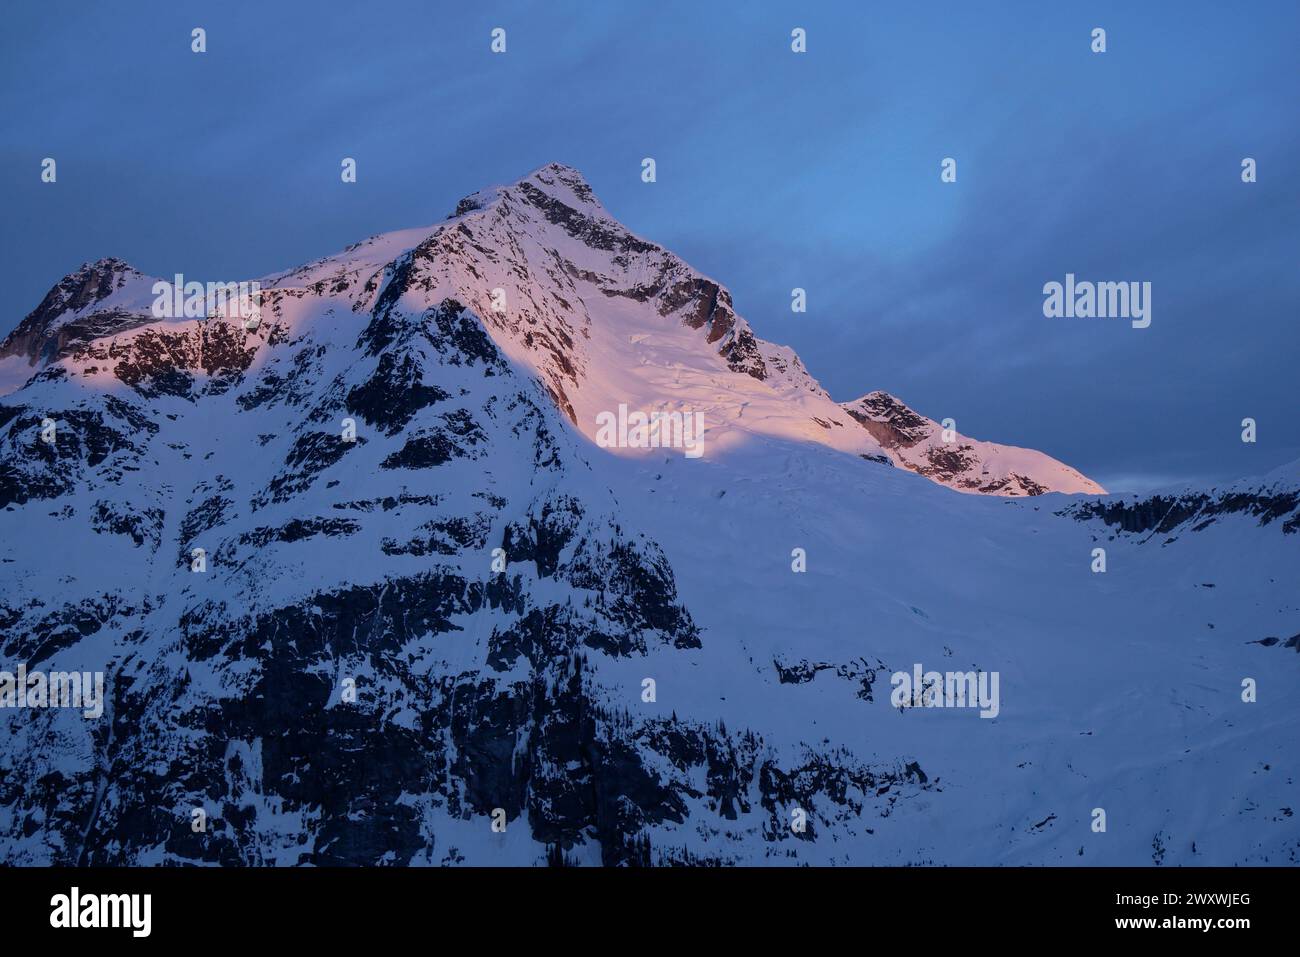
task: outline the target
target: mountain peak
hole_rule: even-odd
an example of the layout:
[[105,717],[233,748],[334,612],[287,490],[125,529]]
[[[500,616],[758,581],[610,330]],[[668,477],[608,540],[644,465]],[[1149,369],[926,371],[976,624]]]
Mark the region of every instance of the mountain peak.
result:
[[102,257],[94,262],[84,262],[77,273],[113,274],[124,273],[132,273],[136,275],[142,274],[130,264],[119,257]]
[[599,204],[590,185],[580,171],[572,167],[558,163],[550,163],[534,170],[519,180],[516,185],[527,182],[558,198],[572,198],[580,204]]
[[456,218],[488,207],[504,194],[519,193],[534,200],[544,199],[544,204],[559,203],[573,210],[610,217],[579,170],[559,163],[549,163],[534,170],[510,184],[480,190],[463,197],[448,218]]
[[149,280],[131,265],[118,257],[105,257],[92,262],[83,262],[78,269],[64,277],[50,289],[38,307],[27,315],[0,345],[0,358],[22,355],[34,364],[40,359],[51,361],[70,341],[90,335],[100,335],[114,327],[100,322],[83,321],[102,314],[115,317],[142,312],[141,297]]
[[513,184],[511,189],[522,193],[535,205],[548,207],[552,203],[557,203],[582,214],[607,219],[612,219],[592,190],[590,185],[578,170],[558,163],[550,163],[533,171]]

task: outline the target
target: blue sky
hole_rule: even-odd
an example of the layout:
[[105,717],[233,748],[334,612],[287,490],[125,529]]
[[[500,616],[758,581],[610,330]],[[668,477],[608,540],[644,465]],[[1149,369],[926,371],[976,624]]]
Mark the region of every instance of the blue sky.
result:
[[[1300,3],[964,3],[569,2],[456,4],[423,2],[21,3],[7,4],[0,44],[0,331],[8,332],[59,278],[84,261],[116,254],[148,274],[229,280],[291,267],[378,232],[440,220],[462,195],[557,160],[581,169],[614,216],[728,286],[759,336],[792,345],[837,400],[881,387],[975,437],[1041,448],[1116,489],[1258,474],[1300,457],[1295,371],[1300,354],[1300,86],[1294,44],[1300,29]],[[1070,272],[1084,279],[1152,282],[1153,325],[1043,318],[1041,286]],[[58,184],[38,181],[42,157],[58,159]],[[358,159],[358,183],[340,183],[341,157]],[[790,289],[808,289],[808,313],[790,313]],[[488,33],[505,27],[509,52],[492,56]],[[790,53],[792,27],[808,30],[808,54]],[[208,53],[190,53],[192,27],[208,30]],[[1245,416],[1260,423],[1257,445],[1239,441]],[[940,183],[939,162],[957,158],[958,182]],[[1241,183],[1240,160],[1255,157],[1260,181]],[[658,182],[640,182],[642,157],[657,159]],[[1107,53],[1090,52],[1090,30],[1107,29]]]

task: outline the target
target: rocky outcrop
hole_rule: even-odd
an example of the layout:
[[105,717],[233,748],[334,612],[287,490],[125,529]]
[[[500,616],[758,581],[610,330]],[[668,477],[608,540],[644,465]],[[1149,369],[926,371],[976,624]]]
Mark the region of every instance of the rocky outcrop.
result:
[[1053,491],[1094,494],[1104,492],[1102,488],[1076,471],[1040,452],[970,439],[921,415],[890,394],[878,390],[842,406],[848,414],[879,443],[884,451],[895,464],[960,491],[1012,497],[1036,496]]

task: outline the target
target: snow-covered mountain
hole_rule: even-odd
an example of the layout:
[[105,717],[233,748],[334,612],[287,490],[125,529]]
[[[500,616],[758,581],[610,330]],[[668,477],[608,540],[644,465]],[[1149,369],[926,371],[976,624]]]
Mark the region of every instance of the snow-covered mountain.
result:
[[[413,272],[429,300],[451,297],[473,310],[508,359],[538,375],[559,408],[584,435],[597,439],[599,417],[622,406],[646,413],[691,412],[702,417],[709,445],[726,449],[764,435],[812,441],[879,461],[892,461],[958,490],[1029,496],[1047,491],[1100,492],[1101,488],[1045,454],[964,439],[943,444],[938,427],[881,392],[841,406],[824,391],[789,348],[762,341],[733,309],[730,292],[671,253],[629,232],[607,212],[577,171],[552,163],[512,185],[467,196],[447,222],[435,227],[386,233],[299,269],[260,280],[276,304],[305,295],[337,297],[355,309],[357,297],[374,293],[386,268]],[[65,278],[0,347],[0,389],[13,389],[41,366],[92,340],[139,327],[150,320],[154,282],[118,260],[107,258]]]
[[[4,344],[0,369],[14,388],[0,403],[0,671],[105,671],[107,698],[102,719],[64,708],[0,708],[0,861],[12,863],[480,864],[597,863],[1288,863],[1300,854],[1294,806],[1296,698],[1286,637],[1299,631],[1296,470],[1234,491],[1213,517],[1157,541],[1141,533],[1162,502],[1036,494],[1088,481],[1041,454],[958,440],[961,463],[934,462],[934,425],[880,392],[840,407],[788,351],[756,338],[721,286],[617,224],[574,170],[549,165],[513,185],[470,195],[443,224],[382,235],[300,269],[264,278],[260,322],[224,315],[154,319],[153,280],[108,259],[64,279]],[[1000,675],[996,715],[891,702],[891,676],[913,670]],[[601,447],[598,420],[620,408],[702,415],[705,451]],[[925,460],[936,482],[995,495],[960,495],[911,473]],[[1258,680],[1258,701],[1241,700],[1246,677]]]

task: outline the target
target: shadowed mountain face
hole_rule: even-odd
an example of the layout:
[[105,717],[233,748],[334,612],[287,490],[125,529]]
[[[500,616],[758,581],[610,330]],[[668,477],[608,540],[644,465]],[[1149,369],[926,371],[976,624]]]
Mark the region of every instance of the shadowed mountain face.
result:
[[[470,195],[443,224],[378,236],[316,263],[264,279],[256,323],[228,313],[156,319],[154,281],[111,259],[63,279],[0,348],[7,393],[0,405],[0,670],[105,672],[103,717],[50,707],[0,708],[0,860],[11,863],[470,864],[1076,862],[1089,838],[1088,809],[1108,801],[1123,824],[1087,849],[1087,863],[1140,863],[1157,843],[1178,861],[1189,836],[1167,822],[1192,820],[1205,863],[1277,861],[1300,851],[1296,825],[1246,813],[1209,818],[1194,808],[1284,805],[1285,771],[1256,776],[1255,765],[1288,768],[1294,695],[1240,705],[1238,684],[1282,653],[1257,639],[1296,632],[1296,484],[1247,488],[1168,549],[1135,534],[1160,525],[1142,503],[1014,497],[1099,488],[1043,454],[953,436],[883,392],[837,405],[787,349],[757,339],[722,287],[613,221],[574,170],[549,165],[513,185]],[[929,671],[1003,675],[998,716],[893,703],[889,678],[920,663]],[[676,448],[600,447],[598,422],[618,409],[702,416],[704,455],[692,460]],[[1190,721],[1201,752],[1171,771],[1167,756],[1188,747]],[[1107,575],[1088,570],[1099,541],[1112,551]],[[1125,649],[1131,670],[1116,680],[1112,645]]]

